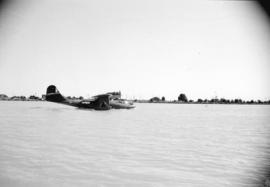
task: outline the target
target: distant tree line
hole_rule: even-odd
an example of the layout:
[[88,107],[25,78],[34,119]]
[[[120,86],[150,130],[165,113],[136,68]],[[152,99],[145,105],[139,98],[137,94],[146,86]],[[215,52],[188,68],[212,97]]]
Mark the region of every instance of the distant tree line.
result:
[[0,100],[4,100],[17,101],[38,101],[43,99],[37,96],[33,95],[32,95],[28,97],[24,96],[16,96],[8,97],[8,96],[4,94],[0,94]]
[[[239,99],[227,99],[223,98],[217,99],[219,98],[207,99],[200,99],[202,98],[197,99],[197,101],[192,100],[188,100],[187,96],[183,93],[180,93],[177,99],[177,100],[170,101],[166,101],[164,96],[161,97],[161,99],[158,97],[154,97],[148,100],[148,102],[155,103],[191,103],[195,103],[208,104],[206,103],[213,104],[270,104],[270,100],[265,101],[257,100],[250,100],[246,101],[238,98]],[[134,101],[138,101],[138,102],[140,101],[136,100]],[[147,103],[147,100],[143,100],[146,101]]]
[[270,104],[270,100],[266,101],[256,100],[250,100],[246,101],[241,99],[233,99],[231,100],[223,98],[218,99],[216,98],[214,99],[209,99],[211,100],[206,99],[202,100],[203,99],[199,99],[198,98],[197,103],[208,103],[225,104]]

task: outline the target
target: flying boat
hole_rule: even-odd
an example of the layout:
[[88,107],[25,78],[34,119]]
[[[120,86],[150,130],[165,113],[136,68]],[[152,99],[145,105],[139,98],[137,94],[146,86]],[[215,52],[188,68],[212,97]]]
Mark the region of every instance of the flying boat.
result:
[[64,96],[59,92],[55,85],[51,85],[47,87],[45,98],[46,101],[62,104],[63,104],[80,108],[89,109],[100,110],[121,109],[130,109],[135,108],[134,104],[130,101],[125,99],[121,99],[121,92],[111,92],[94,96],[88,99],[71,99]]

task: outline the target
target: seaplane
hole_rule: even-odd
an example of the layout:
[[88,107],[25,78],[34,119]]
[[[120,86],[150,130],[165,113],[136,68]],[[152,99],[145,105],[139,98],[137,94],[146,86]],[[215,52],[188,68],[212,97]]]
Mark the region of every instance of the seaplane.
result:
[[51,85],[47,87],[45,98],[46,101],[72,106],[85,109],[103,110],[118,109],[130,109],[135,108],[134,104],[130,101],[125,99],[121,99],[121,92],[111,92],[94,96],[88,99],[71,99],[62,95],[58,90],[55,85]]

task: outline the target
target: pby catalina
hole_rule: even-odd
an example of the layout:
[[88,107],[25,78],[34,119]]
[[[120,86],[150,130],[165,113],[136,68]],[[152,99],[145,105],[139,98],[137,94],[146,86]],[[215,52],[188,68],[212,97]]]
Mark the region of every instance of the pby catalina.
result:
[[83,99],[79,100],[69,99],[65,97],[57,90],[56,86],[52,85],[48,86],[47,91],[45,97],[46,101],[47,101],[64,104],[76,107],[88,109],[103,110],[108,110],[113,108],[116,109],[128,109],[135,108],[135,107],[132,102],[129,101],[124,99],[121,99],[121,93],[119,92],[112,92],[105,94],[98,95],[94,96],[89,99]]

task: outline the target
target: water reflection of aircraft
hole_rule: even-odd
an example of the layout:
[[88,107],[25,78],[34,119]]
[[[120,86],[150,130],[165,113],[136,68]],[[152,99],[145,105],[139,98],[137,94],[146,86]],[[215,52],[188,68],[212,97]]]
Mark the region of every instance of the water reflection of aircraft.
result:
[[65,97],[57,90],[56,86],[52,85],[48,86],[47,91],[45,97],[46,101],[47,101],[64,104],[81,108],[89,109],[102,110],[108,110],[113,108],[118,109],[128,109],[135,108],[135,107],[132,102],[129,101],[124,99],[121,99],[121,93],[119,92],[111,92],[106,94],[96,95],[89,99],[70,99]]

